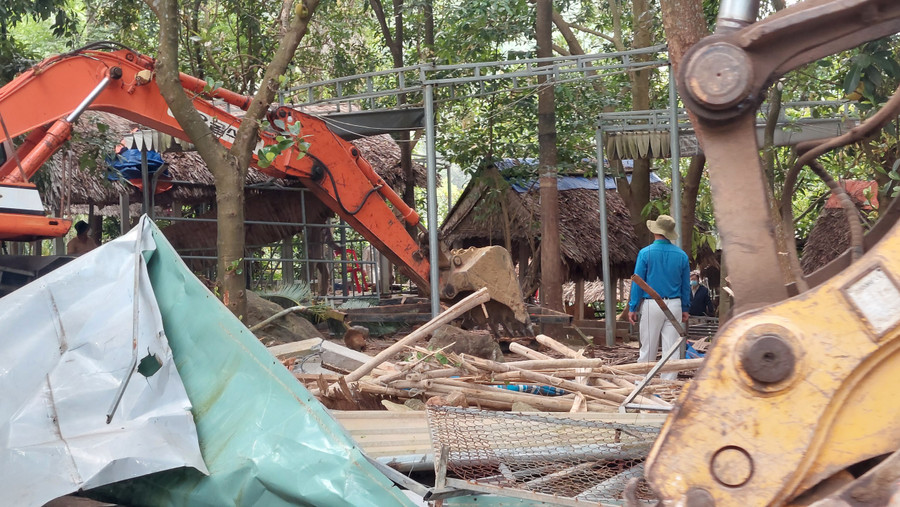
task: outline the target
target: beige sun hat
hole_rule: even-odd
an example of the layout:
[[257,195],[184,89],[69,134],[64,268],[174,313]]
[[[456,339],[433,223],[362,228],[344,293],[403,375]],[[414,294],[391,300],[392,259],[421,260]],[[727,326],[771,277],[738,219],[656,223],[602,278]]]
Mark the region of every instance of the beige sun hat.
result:
[[655,220],[649,220],[646,222],[649,230],[653,233],[662,235],[672,241],[677,240],[678,236],[675,220],[670,215],[661,215]]

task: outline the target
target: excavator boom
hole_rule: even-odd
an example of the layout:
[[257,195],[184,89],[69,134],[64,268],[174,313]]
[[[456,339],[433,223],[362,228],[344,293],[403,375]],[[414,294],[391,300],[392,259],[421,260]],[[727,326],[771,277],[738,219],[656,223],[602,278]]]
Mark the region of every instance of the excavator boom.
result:
[[[105,43],[44,60],[0,89],[0,144],[27,133],[25,140],[0,168],[0,184],[34,187],[28,181],[43,164],[71,135],[73,125],[82,111],[89,109],[108,112],[178,138],[191,141],[170,112],[155,80],[155,60],[126,48],[110,49],[111,43]],[[295,145],[283,151],[267,164],[259,164],[254,152],[253,164],[261,171],[274,177],[296,179],[395,264],[423,291],[429,287],[429,261],[416,240],[405,229],[406,225],[421,227],[418,215],[381,179],[353,145],[333,133],[322,120],[283,105],[269,112],[270,124],[284,124],[285,129],[296,123],[300,123],[299,137],[309,146],[303,156]],[[181,83],[195,108],[224,146],[231,147],[242,120],[231,111],[218,106],[214,100],[223,101],[236,109],[248,108],[250,98],[221,88],[212,91],[203,80],[182,74]],[[0,200],[0,239],[21,239],[26,237],[19,216],[3,213],[4,204]],[[525,324],[527,317],[520,292],[513,297],[499,298],[509,300],[516,320]],[[47,224],[33,224],[37,229],[30,231],[30,237],[57,236],[66,233]],[[277,143],[278,133],[260,129],[258,148]],[[508,271],[510,279],[516,280],[507,252],[506,262],[493,268]],[[456,293],[481,288],[458,285],[444,291]],[[447,261],[441,267],[453,270],[453,266]]]

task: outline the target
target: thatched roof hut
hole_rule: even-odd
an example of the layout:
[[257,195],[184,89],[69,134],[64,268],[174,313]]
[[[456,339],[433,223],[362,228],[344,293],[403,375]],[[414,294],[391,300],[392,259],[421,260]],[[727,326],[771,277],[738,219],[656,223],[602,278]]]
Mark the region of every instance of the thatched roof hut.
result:
[[[850,247],[850,228],[844,211],[836,197],[831,196],[826,203],[807,239],[802,251],[801,266],[805,274],[809,274],[821,268],[836,258]],[[867,216],[873,209],[878,207],[878,186],[876,181],[864,181],[848,180],[839,182],[845,189],[859,212],[858,219],[865,222]]]
[[[530,289],[522,268],[529,257],[536,257],[540,241],[540,198],[538,188],[517,187],[521,192],[512,187],[495,167],[485,170],[471,182],[453,208],[441,228],[441,237],[454,248],[495,244],[508,247],[519,267],[524,287]],[[560,234],[561,238],[560,249],[567,279],[594,280],[602,276],[601,262],[601,232],[597,212],[598,194],[595,178],[592,189],[575,187],[559,191]],[[630,277],[639,248],[626,204],[614,189],[606,188],[608,216],[610,266],[614,278]],[[661,182],[651,184],[651,197],[660,198],[668,194],[668,188]]]

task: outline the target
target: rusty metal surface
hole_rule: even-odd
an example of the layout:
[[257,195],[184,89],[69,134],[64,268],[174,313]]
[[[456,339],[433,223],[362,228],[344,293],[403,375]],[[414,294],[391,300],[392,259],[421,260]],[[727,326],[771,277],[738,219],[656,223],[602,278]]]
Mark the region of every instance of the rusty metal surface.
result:
[[478,307],[470,313],[470,318],[480,324],[489,324],[496,335],[496,326],[501,323],[512,334],[524,334],[530,327],[530,322],[516,274],[509,252],[498,246],[451,250],[449,257],[449,266],[441,272],[441,284],[440,291],[442,299],[453,301],[458,300],[461,296],[484,287],[488,289],[492,301],[485,305],[486,311]]

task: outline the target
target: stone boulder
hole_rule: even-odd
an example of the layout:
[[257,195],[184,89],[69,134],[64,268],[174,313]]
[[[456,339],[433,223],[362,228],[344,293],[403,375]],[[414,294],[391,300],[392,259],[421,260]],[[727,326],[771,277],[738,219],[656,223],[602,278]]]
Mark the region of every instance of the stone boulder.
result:
[[[262,328],[255,331],[255,335],[264,345],[269,346],[274,344],[291,342],[314,338],[323,338],[322,334],[312,323],[302,316],[296,313],[290,313],[279,318]],[[247,314],[243,320],[246,326],[250,327],[270,317],[283,310],[281,306],[273,302],[269,301],[250,291],[247,291]]]
[[462,353],[499,362],[503,362],[503,355],[498,341],[486,331],[468,331],[449,325],[444,325],[437,329],[428,343],[428,348],[432,350],[438,350],[452,343],[456,344],[445,350],[459,354]]

